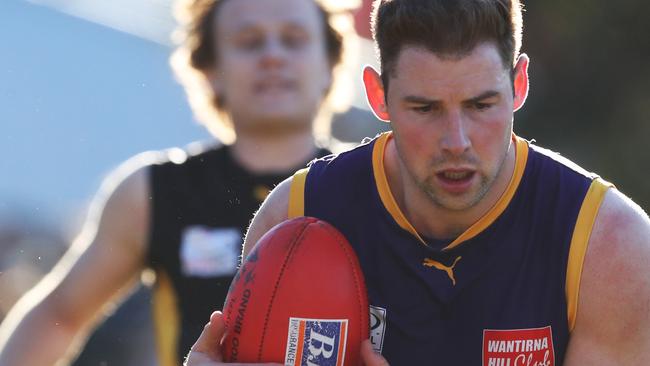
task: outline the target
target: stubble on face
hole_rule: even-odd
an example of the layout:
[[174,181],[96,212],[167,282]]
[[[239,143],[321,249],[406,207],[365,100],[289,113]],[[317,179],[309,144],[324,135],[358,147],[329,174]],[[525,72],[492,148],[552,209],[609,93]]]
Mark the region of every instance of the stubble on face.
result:
[[[395,118],[392,122],[398,156],[410,182],[421,194],[421,199],[428,200],[436,207],[450,211],[463,211],[477,207],[490,196],[496,184],[508,184],[504,173],[510,152],[512,128],[512,107],[510,100],[511,80],[494,45],[489,44],[479,45],[471,54],[457,59],[442,58],[427,50],[412,48],[403,50],[391,79],[393,83],[391,113]],[[457,130],[446,130],[448,121],[444,119],[451,110],[462,115],[463,125],[461,132],[468,141],[465,146],[458,142]],[[454,180],[455,168],[472,174],[470,183],[465,190],[461,184],[451,188],[446,182]],[[456,144],[443,146],[443,141],[450,133]],[[485,103],[490,109],[474,110],[475,102]],[[478,98],[488,93],[497,97]],[[494,199],[499,199],[495,191]]]
[[[465,163],[474,166],[481,167],[480,162],[477,158],[471,155],[465,155],[461,157],[441,157],[432,161],[429,173],[424,179],[420,179],[414,175],[410,174],[417,186],[428,198],[432,204],[438,207],[452,211],[463,211],[474,207],[481,202],[493,186],[497,178],[504,168],[509,149],[505,148],[503,153],[498,162],[497,168],[492,171],[492,174],[487,174],[483,169],[477,169],[475,173],[478,181],[473,189],[468,192],[457,194],[446,192],[436,186],[435,182],[436,178],[435,173],[436,167]],[[510,143],[508,139],[507,144]]]

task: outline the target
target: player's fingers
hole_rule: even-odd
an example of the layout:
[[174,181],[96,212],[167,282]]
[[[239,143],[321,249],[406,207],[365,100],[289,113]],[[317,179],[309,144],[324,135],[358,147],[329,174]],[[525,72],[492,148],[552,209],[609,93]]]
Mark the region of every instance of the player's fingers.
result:
[[363,362],[365,366],[389,366],[387,360],[373,350],[370,340],[366,340],[362,342],[361,349],[361,357]]
[[222,313],[217,311],[211,315],[209,324],[207,323],[198,339],[191,349],[192,352],[197,352],[208,355],[213,361],[222,361],[220,349],[220,344],[225,332],[225,325]]
[[[221,342],[225,334],[226,329],[223,314],[219,311],[214,311],[210,318],[210,322],[206,324],[203,331],[194,345],[192,346],[186,366],[213,366],[220,365],[223,360],[221,353]],[[261,366],[283,366],[279,364],[264,363],[266,364],[255,364]],[[245,366],[250,364],[228,364],[234,366]]]
[[210,321],[211,326],[210,328],[212,333],[213,339],[217,339],[219,345],[225,333],[226,328],[225,324],[225,320],[223,319],[223,315],[221,311],[216,311],[211,314]]

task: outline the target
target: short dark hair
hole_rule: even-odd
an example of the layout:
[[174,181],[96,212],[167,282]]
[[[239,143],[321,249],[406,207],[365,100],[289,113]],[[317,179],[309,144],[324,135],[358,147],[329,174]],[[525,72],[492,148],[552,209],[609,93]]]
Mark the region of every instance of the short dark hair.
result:
[[522,7],[519,0],[374,0],[371,23],[373,36],[378,53],[384,87],[387,88],[390,73],[394,72],[395,63],[403,46],[415,46],[422,47],[444,57],[460,57],[469,53],[479,44],[485,42],[495,42],[505,67],[512,69],[517,58],[521,44],[522,22]]

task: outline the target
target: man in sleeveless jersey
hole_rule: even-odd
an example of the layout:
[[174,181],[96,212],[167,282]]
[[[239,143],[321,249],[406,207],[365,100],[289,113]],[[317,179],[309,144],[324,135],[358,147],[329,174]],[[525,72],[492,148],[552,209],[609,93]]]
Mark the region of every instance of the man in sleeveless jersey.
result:
[[128,292],[145,268],[155,269],[154,313],[160,365],[179,365],[213,310],[222,308],[229,284],[237,268],[245,231],[255,211],[271,189],[313,159],[329,153],[316,145],[316,132],[327,126],[314,121],[327,121],[326,98],[333,82],[333,70],[341,60],[344,30],[334,28],[338,16],[314,0],[182,0],[179,9],[183,40],[173,56],[173,64],[186,89],[195,112],[217,138],[227,143],[221,146],[193,148],[144,153],[123,164],[106,180],[96,198],[82,233],[56,268],[15,306],[0,328],[0,365],[53,365],[61,358],[75,353],[81,340],[101,317],[102,309]]
[[[528,56],[519,53],[521,38],[521,6],[518,0],[376,0],[373,16],[373,35],[380,55],[381,73],[367,67],[363,74],[368,101],[377,116],[391,125],[392,130],[350,151],[316,161],[278,186],[264,202],[247,233],[244,255],[250,252],[260,236],[281,221],[304,214],[329,221],[345,235],[354,248],[366,277],[371,315],[371,335],[362,353],[367,365],[507,365],[650,365],[650,221],[645,211],[605,181],[559,155],[535,145],[513,133],[513,113],[522,107],[528,94]],[[215,346],[223,335],[223,318],[216,312],[189,356],[188,365],[217,365],[221,359]]]

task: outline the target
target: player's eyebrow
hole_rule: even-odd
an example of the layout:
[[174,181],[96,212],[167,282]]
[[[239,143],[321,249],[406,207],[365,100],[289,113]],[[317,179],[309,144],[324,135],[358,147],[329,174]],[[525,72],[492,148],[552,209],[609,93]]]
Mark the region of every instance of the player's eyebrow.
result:
[[[402,98],[403,102],[414,104],[436,104],[441,102],[441,101],[420,96],[412,95],[408,95]],[[474,103],[486,99],[493,97],[498,97],[502,94],[498,91],[494,90],[488,90],[474,97],[468,99],[463,102],[468,103]]]
[[[250,30],[264,29],[265,25],[258,22],[247,20],[249,21],[243,21],[240,25],[236,26],[233,32],[240,32]],[[287,27],[299,29],[309,29],[309,25],[299,19],[295,19],[289,18],[278,22],[283,27]]]
[[415,104],[429,104],[440,103],[440,101],[427,98],[424,97],[411,95],[408,95],[402,98],[403,102]]
[[463,102],[468,103],[474,103],[482,101],[482,100],[494,97],[500,97],[501,93],[497,91],[493,90],[489,90],[482,93],[477,96],[468,99]]

